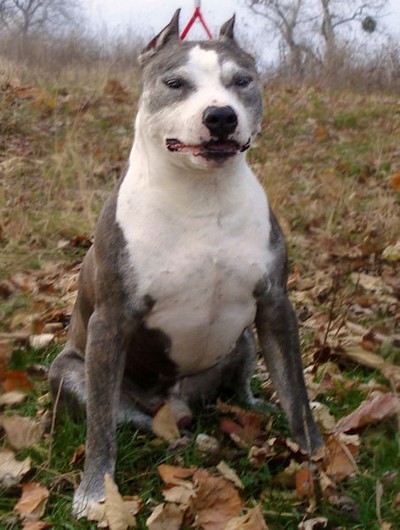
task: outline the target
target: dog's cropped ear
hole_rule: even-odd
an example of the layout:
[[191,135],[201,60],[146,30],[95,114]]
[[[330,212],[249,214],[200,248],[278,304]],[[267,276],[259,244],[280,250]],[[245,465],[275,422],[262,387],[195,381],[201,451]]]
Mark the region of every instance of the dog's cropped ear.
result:
[[233,15],[230,19],[223,24],[220,30],[220,38],[224,38],[232,40],[234,40],[234,31],[235,19],[235,15]]
[[168,25],[157,35],[156,35],[142,51],[138,58],[139,65],[145,64],[157,51],[163,47],[169,42],[175,40],[180,40],[179,33],[179,23],[180,9],[177,9]]

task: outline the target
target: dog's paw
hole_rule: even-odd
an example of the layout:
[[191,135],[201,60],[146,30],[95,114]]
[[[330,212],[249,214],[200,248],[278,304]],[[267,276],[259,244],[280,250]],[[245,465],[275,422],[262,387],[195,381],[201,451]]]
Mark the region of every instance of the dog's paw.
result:
[[81,484],[74,495],[72,508],[72,512],[75,518],[79,519],[84,517],[91,521],[102,521],[104,518],[104,493],[99,492],[97,493],[89,490]]
[[175,420],[178,427],[181,431],[186,429],[190,424],[193,418],[192,412],[188,406],[184,401],[180,399],[175,397],[171,397],[169,402],[172,414]]

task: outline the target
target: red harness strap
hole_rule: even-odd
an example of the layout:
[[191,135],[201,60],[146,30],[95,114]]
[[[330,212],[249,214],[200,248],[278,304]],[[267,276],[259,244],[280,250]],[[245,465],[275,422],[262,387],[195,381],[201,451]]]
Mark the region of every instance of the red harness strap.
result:
[[209,39],[212,39],[212,36],[202,15],[200,9],[200,2],[196,2],[195,10],[193,15],[182,32],[180,38],[183,40],[187,35],[197,18],[198,18],[204,29]]

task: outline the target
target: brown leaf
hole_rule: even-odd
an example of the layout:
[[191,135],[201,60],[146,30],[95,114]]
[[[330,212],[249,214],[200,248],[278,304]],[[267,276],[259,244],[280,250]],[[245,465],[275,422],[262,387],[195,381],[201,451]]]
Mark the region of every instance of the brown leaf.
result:
[[155,435],[169,442],[177,440],[181,437],[179,430],[174,417],[171,410],[169,402],[167,402],[159,409],[153,419],[152,424],[152,430]]
[[387,261],[391,261],[395,262],[400,260],[400,241],[397,241],[396,243],[392,245],[388,245],[383,251],[381,256],[382,258],[383,259]]
[[297,462],[293,459],[291,459],[289,465],[281,472],[273,478],[273,483],[282,486],[286,487],[291,489],[295,487],[296,481],[296,475],[302,468],[301,464]]
[[29,392],[33,389],[32,385],[28,378],[26,373],[22,371],[16,370],[10,370],[6,372],[4,381],[3,386],[5,392],[10,392],[16,390]]
[[220,445],[217,439],[204,433],[199,433],[196,438],[195,445],[199,452],[206,454],[217,454],[220,450]]
[[304,521],[298,525],[298,530],[318,530],[323,528],[327,528],[328,520],[327,518],[323,517],[317,517],[319,518],[315,518]]
[[149,530],[180,530],[182,523],[184,515],[182,511],[174,504],[170,503],[159,505],[155,508],[149,518],[147,519],[146,524]]
[[7,449],[5,450],[0,450],[0,487],[9,488],[19,484],[23,477],[31,468],[31,458],[29,457],[22,461],[17,461],[13,452]]
[[11,406],[19,404],[23,402],[27,398],[27,394],[23,392],[15,390],[16,391],[7,392],[4,394],[0,395],[0,406]]
[[186,479],[192,477],[198,468],[194,467],[186,468],[162,464],[158,466],[158,472],[164,483],[176,485],[181,483],[182,479]]
[[2,417],[0,422],[6,433],[9,442],[12,447],[16,449],[21,449],[25,447],[30,447],[39,441],[43,433],[43,426],[38,422],[28,417],[24,417],[17,415],[12,416]]
[[234,484],[237,488],[242,489],[245,487],[236,472],[223,461],[221,461],[217,466],[218,471],[225,479]]
[[28,521],[26,522],[25,522],[22,528],[22,530],[45,530],[45,529],[53,527],[53,524],[41,521]]
[[393,501],[392,505],[393,509],[400,511],[400,491],[396,496],[394,500]]
[[110,530],[125,530],[136,527],[136,521],[135,516],[131,515],[119,492],[117,487],[110,475],[106,473],[104,478],[105,486],[105,501],[104,505],[105,516]]
[[162,492],[165,500],[174,503],[185,506],[187,505],[191,497],[195,496],[195,492],[193,483],[189,481],[182,480],[178,485],[169,486],[164,487]]
[[390,181],[392,188],[396,191],[400,191],[400,172],[396,173],[395,173],[390,177]]
[[314,419],[320,428],[324,431],[329,430],[334,427],[335,423],[335,418],[330,412],[329,408],[325,405],[319,402],[315,401],[310,404]]
[[324,451],[323,466],[326,473],[329,477],[335,481],[340,481],[347,477],[356,473],[358,469],[354,459],[359,454],[359,437],[356,435],[351,436],[340,433],[329,436],[325,443]]
[[13,346],[12,341],[4,339],[0,340],[0,384],[5,380],[6,376],[7,367],[13,350]]
[[396,365],[387,362],[380,356],[374,353],[365,351],[357,345],[354,345],[341,350],[336,351],[335,354],[341,357],[348,358],[355,362],[373,369],[380,370],[384,377],[391,381],[396,388],[400,388],[400,367]]
[[314,486],[314,481],[312,472],[309,467],[305,467],[295,474],[296,494],[299,498],[309,498],[314,497],[315,493]]
[[260,434],[261,432],[261,421],[262,415],[255,411],[242,409],[237,406],[232,406],[218,401],[218,409],[223,413],[233,414],[237,418],[237,422],[229,417],[225,417],[221,419],[220,426],[221,431],[229,434],[234,441],[241,447],[251,446]]
[[362,402],[358,408],[346,417],[340,419],[332,430],[332,432],[347,432],[364,426],[369,424],[378,422],[385,418],[400,412],[400,401],[399,397],[393,394],[383,394]]
[[14,508],[14,509],[23,519],[38,520],[44,513],[49,495],[49,491],[43,486],[34,482],[30,482],[22,485],[22,495]]
[[247,514],[241,517],[234,518],[230,520],[224,530],[268,530],[268,527],[264,519],[261,506],[257,504],[257,506],[250,510],[249,510]]
[[29,343],[32,348],[36,349],[40,349],[45,348],[51,344],[54,340],[56,336],[52,333],[40,333],[42,334],[32,335],[29,338]]
[[70,461],[70,465],[74,465],[82,461],[85,455],[85,451],[86,447],[85,444],[80,444],[75,450]]
[[191,513],[195,518],[195,524],[203,528],[203,530],[224,530],[226,525],[230,519],[238,516],[242,508],[242,503],[236,489],[224,479],[217,477],[212,477],[206,470],[200,469],[194,474],[194,481],[196,489],[196,496],[190,499],[189,508]]
[[22,100],[29,99],[34,99],[38,98],[41,94],[40,88],[36,87],[30,87],[18,86],[20,87],[15,87],[13,93],[14,97],[15,97]]

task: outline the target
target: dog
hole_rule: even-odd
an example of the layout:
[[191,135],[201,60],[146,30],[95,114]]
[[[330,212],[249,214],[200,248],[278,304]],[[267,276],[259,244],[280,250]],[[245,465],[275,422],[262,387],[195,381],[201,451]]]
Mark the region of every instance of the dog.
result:
[[94,243],[83,260],[77,298],[70,325],[67,343],[49,369],[51,392],[63,402],[76,402],[86,408],[87,426],[86,453],[83,477],[73,499],[73,513],[79,517],[87,515],[93,505],[104,498],[104,474],[114,475],[116,455],[115,429],[118,423],[129,422],[137,428],[151,430],[152,416],[167,400],[180,428],[191,422],[191,405],[216,398],[221,388],[230,388],[237,399],[254,404],[249,382],[254,369],[256,352],[253,325],[282,408],[287,415],[292,434],[302,448],[311,452],[323,443],[310,411],[303,375],[296,316],[287,294],[287,256],[282,233],[262,187],[246,162],[246,153],[262,122],[262,90],[254,59],[238,46],[234,37],[234,17],[222,26],[219,38],[209,41],[182,42],[179,37],[179,9],[168,24],[148,45],[138,59],[142,67],[143,88],[135,124],[135,137],[126,173],[106,203],[95,228]]

